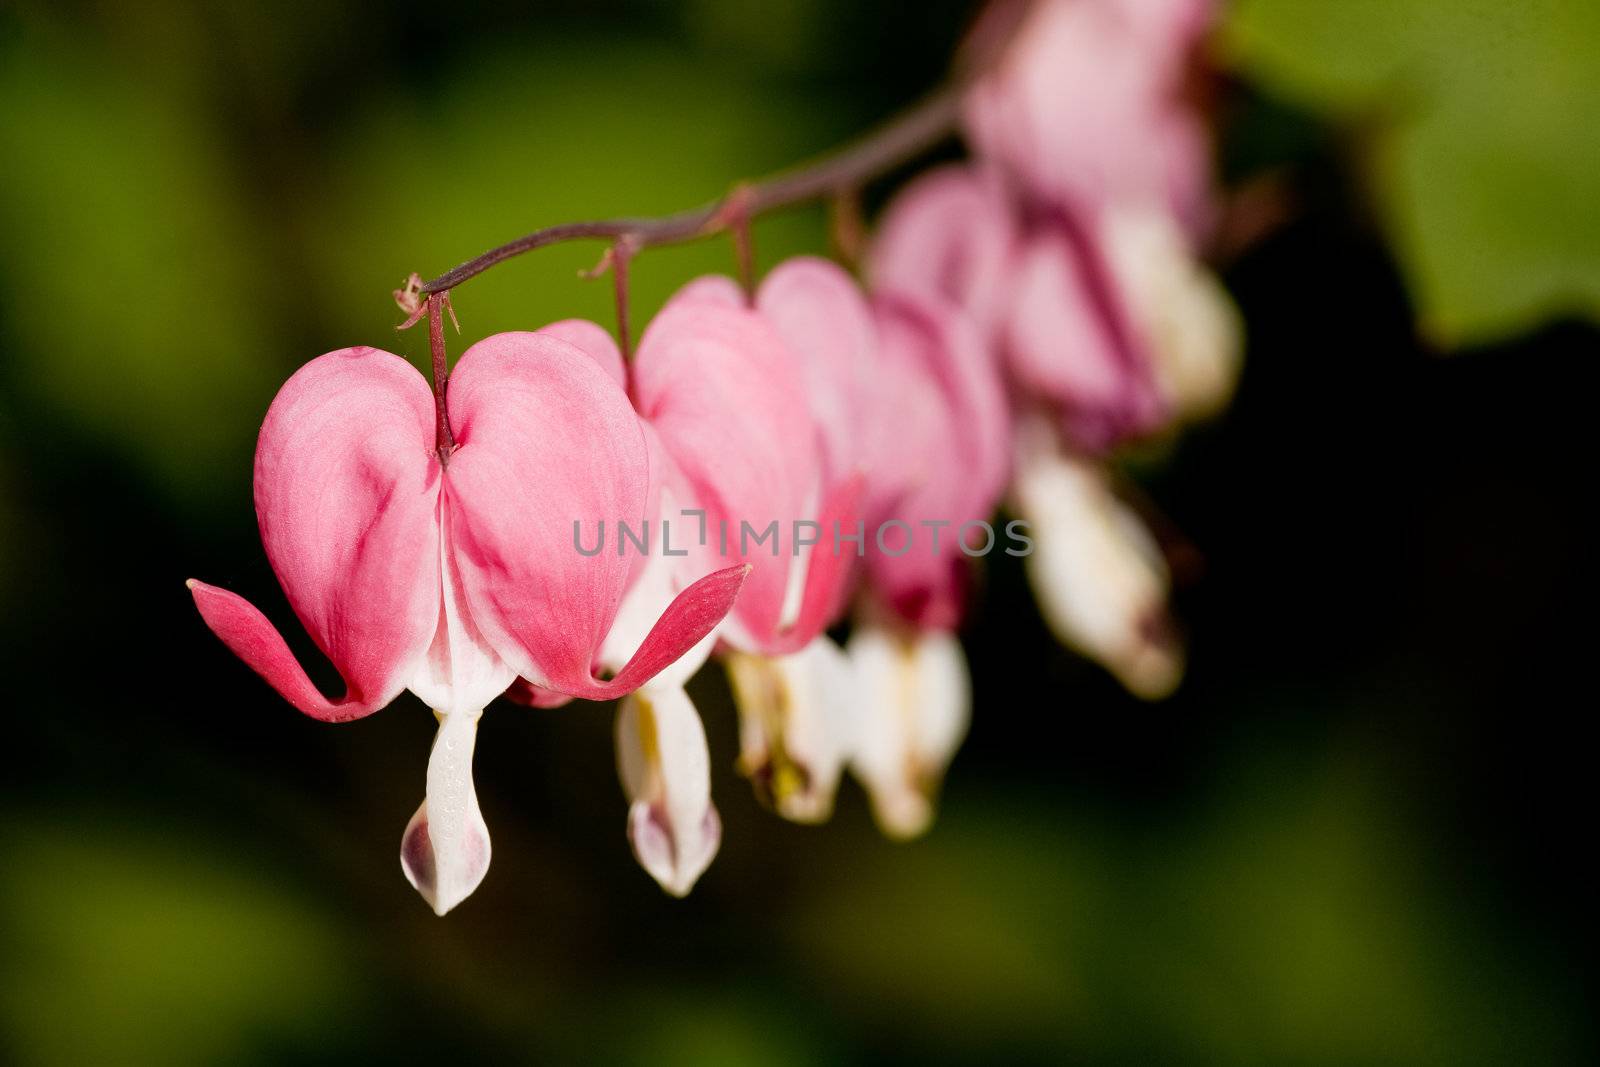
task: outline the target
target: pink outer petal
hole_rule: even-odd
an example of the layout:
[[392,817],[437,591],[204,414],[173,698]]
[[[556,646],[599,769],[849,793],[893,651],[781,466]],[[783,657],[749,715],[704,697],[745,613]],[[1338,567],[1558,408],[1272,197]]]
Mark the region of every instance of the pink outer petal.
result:
[[1093,208],[1113,198],[1135,198],[1160,202],[1169,194],[1175,158],[1192,147],[1174,139],[1168,117],[1186,110],[1182,96],[1189,57],[1218,6],[1211,0],[1045,0],[1034,5],[1001,61],[967,95],[965,127],[979,156],[997,161],[1035,198],[1059,207]]
[[[686,481],[689,499],[705,509],[709,540],[719,548],[721,523],[726,522],[729,533],[724,562],[754,565],[734,612],[742,630],[758,643],[772,639],[780,623],[790,567],[794,565],[791,534],[795,520],[807,518],[806,508],[818,482],[815,429],[809,412],[805,382],[782,340],[762,315],[703,292],[711,283],[701,282],[669,301],[644,334],[633,369],[633,395],[640,416],[651,423],[664,448]],[[740,535],[742,521],[759,533],[774,521],[778,524],[778,554],[771,553],[772,538],[743,552]]]
[[439,529],[439,465],[432,453],[434,417],[431,393],[419,374],[398,356],[368,348],[352,348],[317,357],[292,376],[273,401],[261,431],[255,463],[255,500],[265,550],[295,613],[347,683],[345,698],[333,703],[319,696],[265,616],[237,596],[196,582],[190,587],[203,616],[218,636],[297,707],[313,717],[338,720],[358,717],[386,704],[401,691],[431,641],[440,613]]
[[743,568],[733,567],[702,580],[678,596],[630,662],[609,682],[596,681],[591,672],[598,650],[615,617],[632,561],[609,550],[585,557],[574,544],[574,521],[590,530],[625,519],[637,527],[644,519],[648,480],[646,448],[642,430],[620,387],[588,355],[559,338],[523,333],[490,337],[465,352],[450,383],[449,402],[458,444],[445,478],[455,560],[472,617],[491,647],[533,687],[591,699],[610,699],[636,688],[703,638],[729,610],[743,581]]
[[824,483],[832,485],[844,479],[859,463],[858,426],[870,414],[862,411],[865,377],[876,357],[877,339],[871,310],[857,282],[835,263],[816,257],[805,256],[789,259],[771,271],[760,286],[755,305],[784,340],[787,351],[799,364],[819,438]]
[[703,300],[733,307],[744,307],[747,303],[744,292],[734,279],[725,275],[704,275],[691,280],[676,291],[670,301],[674,305]]
[[645,515],[649,471],[642,432],[618,383],[583,351],[557,338],[529,333],[503,333],[480,341],[463,354],[451,379],[448,400],[457,442],[446,476],[451,542],[469,612],[490,646],[525,679],[550,689],[555,679],[587,676],[592,659],[615,614],[627,577],[628,561],[607,550],[588,558],[576,550],[575,524],[589,532],[622,521],[637,524]]
[[1098,451],[1152,430],[1167,418],[1152,369],[1112,270],[1094,234],[1067,215],[1032,237],[1019,263],[1013,307],[1002,339],[1007,366],[1023,393],[1046,399],[1062,411],[1066,434],[1080,447]]
[[898,291],[948,301],[966,311],[987,335],[1005,316],[1016,237],[1011,211],[997,176],[969,166],[949,165],[933,169],[909,183],[891,202],[880,223],[869,254],[868,274],[876,291]]
[[[880,439],[878,500],[887,500],[887,508],[869,516],[869,537],[882,522],[895,518],[912,526],[911,548],[900,556],[891,554],[899,545],[896,537],[886,533],[887,552],[880,549],[874,536],[867,550],[867,570],[878,595],[914,624],[944,629],[957,625],[962,610],[968,565],[955,540],[963,523],[988,519],[997,505],[1009,472],[1009,415],[1000,381],[970,320],[946,304],[898,295],[880,297],[877,303],[886,377],[881,419],[901,432]],[[948,522],[935,552],[926,522]]]
[[627,389],[627,371],[620,349],[610,333],[599,325],[589,320],[579,319],[567,319],[552,323],[539,329],[537,334],[553,337],[566,342],[581,350],[592,359],[623,389]]
[[[609,332],[592,321],[580,319],[567,319],[550,324],[535,331],[540,335],[553,337],[571,344],[585,353],[626,392],[628,388],[628,371],[619,347]],[[652,441],[648,463],[650,479],[644,515],[655,516],[659,510],[658,505],[662,464],[656,446]],[[644,554],[630,554],[629,586],[636,577],[645,562]]]

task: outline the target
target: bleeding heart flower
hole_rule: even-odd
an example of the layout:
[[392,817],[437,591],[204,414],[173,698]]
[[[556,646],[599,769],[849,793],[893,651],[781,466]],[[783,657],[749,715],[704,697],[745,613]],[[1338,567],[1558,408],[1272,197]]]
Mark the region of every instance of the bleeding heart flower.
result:
[[[668,302],[646,331],[630,368],[607,333],[592,324],[565,321],[543,330],[569,339],[629,389],[651,451],[656,544],[649,553],[634,552],[635,570],[619,619],[601,655],[603,663],[627,656],[644,632],[639,624],[686,583],[709,569],[740,561],[752,569],[737,607],[717,632],[724,643],[749,655],[781,659],[808,647],[838,610],[849,573],[849,556],[835,553],[824,535],[835,519],[850,526],[860,480],[830,473],[808,402],[808,373],[761,313],[748,307],[728,279],[703,278],[689,284]],[[710,799],[703,729],[681,686],[710,652],[709,638],[619,709],[617,737],[625,791],[630,799],[630,837],[638,860],[670,893],[684,894],[715,853],[720,825]],[[797,544],[796,520],[815,521],[812,549]],[[687,555],[666,556],[665,524],[672,530],[672,550]]]
[[1221,402],[1233,379],[1238,347],[1236,318],[1216,283],[1197,263],[1192,246],[1212,214],[1210,141],[1193,92],[1196,46],[1216,15],[1216,0],[1042,0],[1025,6],[993,4],[973,35],[972,47],[992,50],[965,101],[965,125],[981,169],[944,168],[911,183],[888,213],[872,255],[875,284],[953,299],[985,329],[1024,403],[1040,401],[1058,410],[1066,438],[1079,450],[1099,451],[1170,425],[1172,418]]
[[475,889],[487,867],[491,849],[469,773],[476,723],[487,703],[519,677],[534,692],[603,700],[629,693],[699,642],[730,610],[744,575],[737,566],[707,577],[671,602],[629,661],[607,682],[593,676],[594,661],[620,607],[630,561],[607,554],[587,558],[573,549],[574,521],[645,515],[649,485],[647,447],[622,390],[584,354],[560,339],[514,332],[485,339],[464,353],[449,384],[447,407],[457,446],[444,462],[434,448],[436,408],[426,381],[400,357],[370,348],[343,349],[312,360],[288,381],[269,408],[255,455],[255,499],[264,547],[295,613],[347,683],[344,697],[330,701],[314,687],[278,632],[260,611],[233,593],[194,581],[189,584],[205,621],[229,647],[302,712],[330,722],[369,715],[409,687],[434,710],[441,724],[429,763],[427,797],[403,836],[402,863],[407,876],[440,915]]
[[1240,364],[1241,332],[1237,313],[1218,282],[1199,262],[1170,215],[1131,203],[1112,204],[1084,217],[1053,208],[1021,224],[999,183],[987,171],[949,166],[913,181],[891,205],[872,251],[872,274],[878,286],[954,302],[980,325],[1005,366],[1022,407],[1047,406],[1058,413],[1063,433],[1077,449],[1095,452],[1170,424],[1174,414],[1190,419],[1216,412],[1230,395]]
[[[820,542],[806,562],[808,579],[815,579],[818,565],[830,568],[833,598],[795,630],[810,640],[796,651],[748,649],[724,656],[739,716],[741,744],[740,768],[765,804],[792,822],[823,822],[831,813],[840,773],[852,745],[855,694],[844,655],[820,628],[844,612],[859,542],[857,523],[870,473],[864,470],[863,441],[869,419],[870,376],[878,354],[877,325],[857,282],[833,262],[810,256],[788,259],[764,277],[753,304],[778,335],[804,386],[805,401],[815,426],[818,458],[818,498],[833,501],[813,532]],[[732,303],[740,296],[730,284],[702,281],[700,294]]]
[[1023,405],[1046,405],[1058,412],[1066,433],[1081,447],[1098,450],[1157,427],[1167,415],[1138,326],[1129,313],[1127,297],[1095,234],[1059,209],[1041,213],[1024,227],[1014,216],[1017,210],[992,172],[951,165],[912,181],[891,204],[872,250],[871,269],[874,284],[884,291],[909,293],[957,305],[978,325],[1009,376]]
[[[840,601],[840,588],[848,579],[848,554],[799,545],[794,523],[812,518],[825,531],[835,519],[846,523],[855,509],[859,483],[847,476],[831,482],[825,475],[804,370],[766,316],[745,304],[732,280],[710,276],[690,283],[669,301],[646,330],[631,368],[630,391],[639,415],[656,436],[668,465],[662,481],[678,500],[706,510],[704,551],[719,563],[749,563],[753,569],[737,605],[720,632],[723,641],[742,650],[774,655],[799,650],[824,628]],[[759,539],[770,527],[776,538]]]
[[[937,659],[958,669],[925,680],[940,691],[910,694],[872,674],[880,660],[867,653],[868,674],[822,636],[799,654],[774,659],[730,658],[730,675],[741,710],[742,763],[762,794],[780,813],[798,821],[817,821],[829,815],[842,763],[866,759],[871,790],[900,813],[883,821],[900,836],[915,832],[904,810],[909,790],[922,798],[923,827],[938,774],[920,774],[911,784],[890,782],[891,748],[901,745],[897,767],[942,767],[962,734],[954,730],[942,755],[923,760],[915,728],[907,728],[907,698],[931,702],[929,710],[963,720],[969,703],[960,644],[946,631],[960,622],[971,564],[960,547],[966,525],[991,516],[1006,479],[1010,456],[1005,396],[981,335],[947,300],[922,294],[880,293],[869,301],[846,272],[826,261],[801,257],[778,266],[762,284],[755,302],[811,372],[808,381],[825,457],[851,456],[864,477],[860,514],[869,614],[890,619],[864,624],[868,650],[883,641],[916,649],[938,648]],[[993,259],[970,270],[963,284],[999,284],[992,270],[1006,250],[998,248]]]
[[[844,610],[858,542],[834,539],[856,536],[864,479],[860,443],[866,375],[875,354],[876,328],[858,288],[835,264],[806,256],[783,263],[765,278],[749,311],[737,287],[727,278],[704,278],[688,286],[676,300],[697,301],[758,316],[777,342],[762,351],[783,364],[767,376],[779,388],[745,403],[755,413],[777,404],[807,414],[814,430],[809,437],[784,437],[797,466],[809,467],[809,487],[798,515],[811,523],[806,536],[818,543],[795,556],[780,616],[787,628],[778,640],[754,638],[751,631],[725,628],[726,662],[740,716],[742,770],[766,802],[785,817],[804,822],[822,821],[831,812],[837,781],[848,751],[850,686],[842,677],[844,657],[821,630]],[[725,478],[702,464],[701,499],[755,499],[728,486]],[[772,428],[782,424],[771,418],[758,420]]]

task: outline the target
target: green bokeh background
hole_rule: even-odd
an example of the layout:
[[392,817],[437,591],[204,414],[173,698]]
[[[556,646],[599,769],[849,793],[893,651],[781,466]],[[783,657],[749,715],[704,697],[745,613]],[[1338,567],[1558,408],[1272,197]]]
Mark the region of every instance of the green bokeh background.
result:
[[[1207,563],[1177,598],[1194,638],[1192,679],[1171,703],[1141,706],[1043,635],[1019,570],[998,560],[967,634],[978,698],[972,738],[953,767],[936,830],[909,846],[879,837],[853,784],[828,828],[792,827],[761,810],[731,768],[737,743],[723,678],[707,671],[692,690],[707,719],[725,835],[721,855],[688,901],[667,900],[628,856],[606,707],[493,708],[482,724],[477,776],[496,861],[479,894],[441,921],[404,885],[395,859],[400,831],[420,796],[433,718],[409,695],[373,718],[334,728],[298,716],[229,656],[194,616],[181,582],[202,576],[261,603],[325,684],[333,675],[295,627],[256,542],[248,478],[256,428],[278,384],[308,357],[346,344],[379,344],[422,362],[421,332],[398,334],[390,290],[530,228],[575,218],[679,209],[843,139],[935,84],[969,14],[964,4],[614,0],[521,10],[467,0],[443,7],[159,2],[0,6],[0,642],[11,687],[0,840],[0,1060],[23,1063],[388,1061],[851,1062],[1565,1063],[1590,1051],[1587,757],[1569,725],[1591,651],[1580,598],[1590,584],[1592,327],[1548,319],[1583,302],[1431,318],[1440,290],[1364,169],[1362,109],[1324,111],[1304,56],[1272,3],[1247,4],[1223,51],[1246,68],[1221,95],[1229,181],[1288,173],[1295,192],[1290,220],[1226,268],[1251,329],[1250,363],[1234,412],[1140,471],[1151,496]],[[608,287],[578,279],[597,247],[551,248],[474,280],[456,295],[463,340],[579,314],[610,322]],[[732,266],[724,243],[648,252],[634,267],[637,319],[693,274]],[[828,246],[821,210],[796,210],[756,227],[760,263]],[[1591,293],[1585,237],[1541,222],[1512,232]],[[1569,170],[1593,155],[1592,116],[1540,104],[1542,124],[1570,131],[1571,152],[1502,159],[1526,183],[1528,159]],[[1444,320],[1484,346],[1444,362],[1424,350]],[[1430,54],[1454,54],[1472,31],[1446,21],[1421,29]],[[1515,65],[1589,54],[1581,33]]]

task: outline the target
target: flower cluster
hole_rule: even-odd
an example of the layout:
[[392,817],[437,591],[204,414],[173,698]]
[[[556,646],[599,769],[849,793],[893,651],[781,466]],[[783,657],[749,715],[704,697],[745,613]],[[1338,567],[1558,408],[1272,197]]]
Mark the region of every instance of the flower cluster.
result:
[[[1181,90],[1209,5],[1195,0],[1047,0],[1029,6],[1001,55],[969,85],[963,118],[974,159],[917,177],[888,208],[866,258],[866,286],[833,262],[804,256],[778,265],[750,291],[721,276],[690,281],[656,315],[629,359],[601,325],[575,319],[477,342],[436,392],[400,357],[365,347],[332,352],[307,363],[278,393],[262,427],[255,464],[255,500],[266,553],[299,620],[345,681],[342,699],[323,697],[264,615],[234,593],[189,583],[207,625],[301,712],[331,722],[366,716],[410,688],[439,717],[423,801],[401,838],[403,872],[440,915],[474,891],[489,865],[490,845],[470,774],[477,721],[497,695],[538,707],[619,698],[615,739],[634,855],[669,893],[687,894],[720,845],[704,730],[684,684],[713,655],[725,665],[740,716],[740,767],[767,805],[797,822],[826,820],[845,771],[859,778],[886,833],[912,837],[930,823],[937,786],[966,729],[973,702],[958,630],[966,613],[976,559],[996,542],[988,521],[1008,498],[1044,615],[1062,639],[1102,662],[1138,695],[1159,697],[1177,682],[1182,657],[1166,615],[1167,574],[1149,536],[1111,488],[1107,456],[1112,447],[1214,409],[1227,397],[1238,356],[1234,312],[1194,255],[1209,205],[1205,131]],[[610,521],[642,535],[633,552],[584,549],[575,532]],[[800,522],[826,532],[780,545],[704,533]],[[702,534],[665,551],[648,534],[694,515]],[[849,618],[851,636],[841,647],[826,632]]]

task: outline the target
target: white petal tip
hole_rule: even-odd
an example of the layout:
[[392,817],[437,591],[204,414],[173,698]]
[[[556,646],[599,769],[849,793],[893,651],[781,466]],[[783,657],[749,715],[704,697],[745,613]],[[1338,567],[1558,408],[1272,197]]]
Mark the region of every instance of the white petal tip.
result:
[[820,785],[806,766],[786,753],[747,753],[741,759],[738,766],[739,772],[750,781],[756,797],[762,805],[786,820],[797,824],[814,825],[827,822],[832,816],[836,781]]
[[1152,612],[1138,628],[1139,639],[1132,642],[1119,654],[1108,658],[1107,665],[1130,693],[1141,699],[1154,702],[1170,697],[1181,683],[1185,668],[1184,646],[1164,611]]
[[788,821],[805,825],[820,825],[830,820],[833,812],[832,797],[795,797],[785,804],[778,805],[776,809],[779,815]]
[[925,804],[918,810],[904,810],[891,813],[880,811],[877,815],[877,822],[883,834],[892,840],[900,842],[909,842],[926,834],[933,824],[933,810]]
[[480,821],[469,829],[458,859],[441,870],[428,831],[427,806],[425,802],[413,816],[403,835],[400,861],[404,875],[436,914],[442,917],[474,892],[487,872],[490,858],[490,846],[487,832]]
[[712,861],[720,845],[721,829],[720,818],[714,806],[708,805],[697,826],[675,834],[664,812],[657,806],[641,800],[629,807],[628,837],[637,860],[668,894],[680,898],[687,896]]

